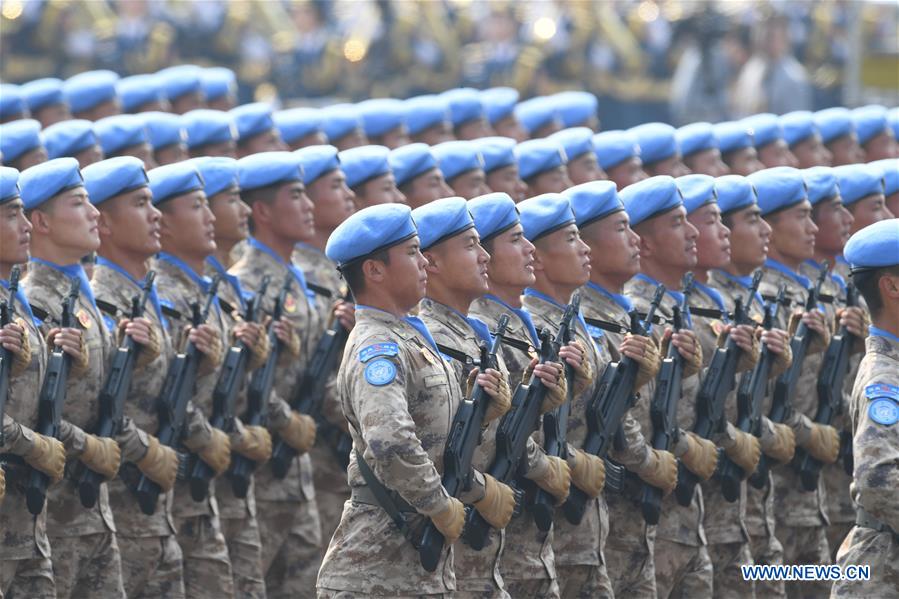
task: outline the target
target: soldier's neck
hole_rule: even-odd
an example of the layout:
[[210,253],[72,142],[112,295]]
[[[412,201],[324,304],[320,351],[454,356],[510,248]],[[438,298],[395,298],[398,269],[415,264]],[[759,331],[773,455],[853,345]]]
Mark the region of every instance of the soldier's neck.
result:
[[873,320],[873,325],[890,333],[898,337],[899,337],[899,306],[895,306],[890,307],[886,305],[882,307],[879,317]]
[[837,257],[842,252],[837,252],[821,250],[816,246],[814,255],[814,259],[817,263],[821,264],[826,261],[828,265],[828,270],[832,272]]
[[641,271],[646,275],[664,284],[669,289],[678,291],[681,287],[682,280],[687,271],[682,269],[675,269],[669,266],[660,264],[652,259],[648,259],[644,257],[641,261]]
[[541,272],[535,273],[536,281],[532,288],[541,293],[551,298],[557,303],[561,305],[566,305],[570,301],[572,294],[580,287],[551,281]]
[[88,254],[93,250],[81,250],[77,248],[62,247],[53,242],[50,238],[42,235],[33,235],[32,239],[31,252],[32,256],[61,266],[71,265],[79,262],[83,256]]
[[175,257],[183,262],[193,270],[196,274],[203,275],[205,268],[205,260],[208,255],[190,255],[180,252],[173,248],[167,247],[163,241],[162,251]]
[[324,230],[316,228],[312,238],[304,241],[304,243],[311,246],[322,252],[324,252],[328,240],[334,229]]
[[477,298],[472,296],[470,292],[453,288],[433,276],[429,276],[427,287],[427,297],[437,302],[452,308],[464,315],[467,315],[472,301]]
[[10,274],[14,263],[0,262],[0,279],[9,280]]
[[709,279],[709,271],[705,268],[701,268],[697,266],[697,267],[692,270],[695,280],[701,283],[707,283]]
[[101,243],[101,247],[98,250],[98,255],[119,266],[135,279],[140,280],[146,276],[148,269],[150,256],[140,255],[136,255],[130,252],[124,251],[120,248]]
[[763,264],[734,263],[732,262],[721,269],[732,275],[737,276],[749,276],[758,268]]
[[254,237],[259,241],[269,248],[278,256],[288,263],[291,262],[293,250],[297,241],[274,234],[270,229],[258,228],[254,233]]
[[601,287],[611,293],[622,295],[624,285],[630,277],[624,278],[615,274],[598,272],[594,270],[595,271],[591,271],[591,282]]
[[388,290],[375,288],[374,286],[369,286],[364,290],[355,294],[355,298],[358,305],[366,306],[379,309],[389,313],[398,318],[405,317],[414,306],[404,306],[399,303],[396,298],[391,295]]
[[781,263],[793,270],[793,271],[798,272],[803,259],[791,256],[781,252],[772,244],[769,248],[769,258]]
[[224,240],[220,240],[216,239],[216,250],[213,255],[216,259],[226,270],[232,266],[231,252],[236,243]]
[[522,308],[521,295],[523,291],[523,288],[515,286],[510,286],[498,285],[491,282],[489,284],[489,293],[495,296],[513,308]]

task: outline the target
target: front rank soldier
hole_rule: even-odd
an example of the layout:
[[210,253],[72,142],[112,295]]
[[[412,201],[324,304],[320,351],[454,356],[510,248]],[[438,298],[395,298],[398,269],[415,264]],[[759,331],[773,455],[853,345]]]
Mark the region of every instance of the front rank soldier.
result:
[[849,565],[870,566],[871,580],[835,582],[830,597],[887,596],[894,593],[899,583],[899,517],[896,500],[898,444],[896,424],[899,420],[899,278],[898,271],[899,221],[894,219],[874,224],[853,235],[845,246],[845,256],[851,265],[853,279],[870,309],[873,323],[866,341],[866,354],[861,363],[850,400],[849,411],[853,432],[854,475],[851,489],[858,511],[856,524],[839,550],[837,561],[844,569]]
[[[94,295],[80,262],[81,258],[99,247],[98,212],[90,203],[75,158],[60,158],[29,169],[20,176],[22,198],[33,226],[32,239],[32,258],[22,287],[41,323],[41,331],[48,339],[48,345],[64,347],[73,357],[59,438],[66,447],[67,456],[76,459],[108,480],[117,474],[121,457],[119,446],[113,439],[96,437],[84,431],[95,429],[99,416],[98,394],[104,379],[113,341],[94,299]],[[53,567],[57,595],[64,598],[82,596],[124,596],[120,554],[105,481],[95,506],[89,509],[83,507],[74,484],[57,485],[48,491],[47,526],[54,552]],[[80,280],[80,291],[74,315],[79,325],[72,329],[60,329],[61,305],[74,277]],[[74,475],[76,463],[69,462],[69,477]]]
[[[62,480],[65,463],[65,448],[59,440],[38,434],[32,430],[37,424],[37,399],[47,360],[46,344],[24,293],[19,289],[14,298],[16,319],[0,330],[0,344],[12,353],[9,393],[0,430],[4,439],[0,453],[21,457],[25,463],[48,476],[53,484]],[[46,524],[46,507],[36,518],[28,512],[23,487],[27,471],[0,457],[0,578],[0,593],[9,598],[21,597],[52,598],[56,596]],[[26,263],[29,258],[29,244],[32,227],[25,214],[17,183],[19,172],[9,167],[0,167],[0,292],[5,300],[9,300],[10,274],[13,266]]]
[[526,199],[527,185],[520,179],[517,159],[514,151],[516,144],[514,139],[503,137],[486,137],[474,141],[484,160],[484,169],[487,187],[494,192],[508,194],[516,203]]

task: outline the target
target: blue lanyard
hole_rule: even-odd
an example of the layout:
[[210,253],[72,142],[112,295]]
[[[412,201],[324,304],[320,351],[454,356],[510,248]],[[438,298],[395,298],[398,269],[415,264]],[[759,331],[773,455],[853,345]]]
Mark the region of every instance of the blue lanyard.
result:
[[[17,289],[15,296],[17,304],[17,309],[21,308],[22,312],[26,314],[31,321],[35,328],[39,327],[41,323],[34,315],[29,302],[21,289]],[[4,279],[0,279],[0,286],[7,290],[9,289],[9,281]]]
[[[136,279],[129,273],[120,266],[101,256],[97,256],[96,264],[112,269],[122,275],[139,288],[142,289],[145,281]],[[155,282],[151,286],[149,298],[160,322],[164,328],[168,328],[167,322],[163,313]]]
[[779,262],[768,257],[765,261],[765,267],[767,267],[780,272],[800,284],[803,288],[807,290],[811,288],[812,284],[809,279]]
[[899,344],[899,337],[885,330],[880,328],[873,325],[869,325],[869,334],[873,336],[878,336],[883,337],[890,340],[895,343]]
[[717,290],[697,281],[694,281],[694,285],[714,302],[722,314],[722,320],[729,322],[730,320],[723,297]]
[[265,253],[274,259],[278,263],[284,266],[295,278],[303,292],[309,305],[314,307],[315,303],[315,293],[308,289],[303,271],[294,264],[286,262],[270,248],[261,242],[251,236],[247,241],[248,245]]
[[[538,298],[548,302],[564,311],[565,306],[561,305],[552,298],[532,288],[526,288],[524,291],[524,295]],[[594,342],[594,348],[598,354],[598,349],[595,344],[595,342],[590,334],[586,323],[579,309],[577,317],[587,336],[589,338]]]
[[45,265],[58,271],[70,278],[78,278],[80,282],[80,292],[96,310],[96,306],[95,297],[88,278],[83,266],[79,263],[62,266],[33,256],[30,261]]
[[[667,288],[667,285],[665,293],[675,300],[675,301],[683,310],[684,320],[687,327],[692,329],[692,319],[688,307],[684,305],[685,295],[679,291]],[[634,277],[658,287],[661,283],[649,276],[642,273],[639,273]]]
[[[465,320],[480,339],[489,345],[492,344],[493,336],[490,332],[489,327],[482,321],[474,317],[470,317],[449,306],[441,304],[454,312],[459,316]],[[430,301],[434,301],[432,298]]]
[[[748,291],[752,283],[752,276],[742,276],[734,275],[723,270],[717,270],[718,273],[731,281],[738,284]],[[757,290],[753,298],[758,303],[760,307],[764,307],[764,300],[760,293]],[[750,308],[752,299],[750,302],[746,307],[747,311]]]
[[525,308],[515,308],[509,305],[495,295],[487,293],[484,297],[490,300],[498,303],[517,315],[525,325],[532,340],[535,347],[539,347],[540,343],[539,336],[530,314]]
[[586,286],[606,297],[612,301],[627,312],[633,311],[633,305],[630,299],[624,295],[612,293],[601,286],[588,280]]
[[[187,264],[175,256],[161,251],[157,256],[158,260],[168,263],[182,271],[198,286],[204,294],[208,293],[212,283],[212,279],[197,273]],[[214,299],[214,304],[218,313],[220,314],[220,307],[217,295]]]
[[249,293],[243,290],[238,277],[228,272],[221,263],[213,254],[206,258],[206,263],[214,269],[224,280],[230,284],[236,295],[240,304],[241,313],[245,312],[246,308],[246,301]]

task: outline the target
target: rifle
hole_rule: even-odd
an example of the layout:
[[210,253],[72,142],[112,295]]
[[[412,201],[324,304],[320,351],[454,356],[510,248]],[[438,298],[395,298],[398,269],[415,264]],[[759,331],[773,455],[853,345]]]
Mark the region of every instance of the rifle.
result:
[[[775,382],[772,405],[768,418],[775,423],[782,423],[788,419],[792,413],[792,401],[813,333],[804,322],[800,322],[791,341],[792,363],[788,370],[777,378]],[[828,273],[828,265],[826,261],[822,266],[816,284],[809,291],[804,311],[808,312],[816,308],[821,289]],[[751,484],[758,489],[763,489],[767,481],[771,463],[764,453],[755,472],[749,479]]]
[[[243,342],[238,340],[227,352],[212,395],[212,414],[209,421],[212,426],[227,433],[235,431],[235,407],[238,395],[243,385],[251,351]],[[210,481],[214,478],[215,474],[211,467],[198,457],[193,455],[189,478],[191,497],[196,501],[202,501],[208,496]],[[256,322],[260,303],[270,281],[270,276],[265,276],[258,291],[247,303],[244,318],[246,322]]]
[[[247,409],[242,421],[247,425],[265,426],[267,422],[268,402],[274,383],[274,376],[281,354],[282,344],[270,325],[268,334],[271,349],[267,360],[262,367],[255,371],[250,380],[247,392]],[[256,462],[240,454],[232,455],[231,467],[228,473],[234,495],[239,498],[245,498],[250,484],[250,479],[257,466]],[[275,302],[272,315],[272,324],[280,320],[282,316],[284,302],[292,284],[292,275],[288,275]]]
[[[184,426],[187,405],[195,390],[200,353],[194,344],[188,340],[184,353],[178,353],[170,364],[157,401],[159,417],[159,425],[156,436],[161,444],[175,448],[179,445]],[[132,490],[136,495],[142,512],[147,515],[153,515],[162,489],[142,472]],[[201,312],[198,301],[191,304],[192,316],[192,326],[197,327],[206,322],[214,302],[221,277],[216,274],[207,292],[205,304]]]
[[[484,419],[490,398],[482,387],[477,385],[473,391],[470,399],[463,400],[454,417],[444,451],[442,485],[452,497],[456,497],[464,490],[470,489],[473,475],[472,458],[479,443]],[[443,536],[432,522],[428,522],[421,539],[419,549],[420,563],[429,572],[435,571],[442,553],[445,541]],[[510,317],[505,314],[500,317],[491,346],[481,345],[479,368],[482,372],[488,368],[497,368],[497,355]]]
[[[48,363],[47,370],[40,392],[38,402],[38,423],[35,431],[43,435],[58,438],[63,408],[67,392],[68,377],[71,366],[72,357],[57,346],[51,352]],[[33,515],[40,514],[44,506],[49,479],[47,475],[29,466],[30,472],[25,492],[28,510]],[[71,328],[74,324],[74,311],[80,292],[80,282],[78,278],[72,278],[69,292],[62,304],[61,328]]]
[[[568,382],[567,390],[568,394],[566,401],[559,407],[543,416],[544,449],[547,456],[554,456],[563,459],[567,459],[567,428],[573,395],[574,368],[566,362],[565,367],[565,375]],[[533,496],[531,507],[536,525],[542,531],[548,531],[552,525],[556,499],[546,491],[538,488]],[[574,337],[574,320],[579,314],[580,295],[576,292],[572,297],[563,314],[559,329],[561,342],[560,346],[569,343]]]
[[[11,373],[11,367],[13,359],[12,352],[0,346],[0,447],[4,447],[5,441],[3,427],[3,423],[5,411],[5,405],[8,398]],[[9,282],[9,300],[0,300],[0,329],[11,323],[15,317],[15,302],[20,273],[18,265],[12,267]]]
[[[844,380],[849,370],[849,360],[851,347],[857,338],[849,332],[845,326],[841,326],[837,334],[833,336],[825,353],[819,374],[816,387],[819,400],[814,422],[830,425],[835,417],[843,412],[842,390]],[[804,449],[797,447],[793,465],[799,475],[802,488],[808,492],[817,489],[819,475],[823,464],[808,454]],[[846,294],[846,307],[858,306],[858,293],[854,285],[850,281]],[[850,452],[848,456],[851,465],[851,436],[847,445],[842,437],[845,431],[841,431],[841,456],[846,464],[846,449]]]
[[[666,356],[663,360],[656,381],[656,386],[650,406],[650,414],[653,425],[652,448],[667,451],[678,442],[679,432],[677,417],[677,406],[682,392],[681,388],[684,364],[684,360],[675,344],[671,342]],[[660,518],[662,491],[644,481],[642,485],[641,500],[641,507],[644,520],[650,524],[656,525]],[[683,301],[682,306],[675,305],[673,309],[673,320],[674,332],[681,330],[689,323],[689,298],[693,290],[693,273],[686,273],[683,284]]]
[[[349,335],[349,331],[335,318],[331,326],[320,339],[306,368],[300,373],[290,404],[293,410],[310,416],[316,421],[319,435],[324,437],[335,456],[345,469],[348,464],[352,440],[347,433],[328,422],[322,413],[328,376],[334,369],[340,357],[342,349]],[[297,455],[297,451],[278,437],[274,442],[271,462],[272,470],[275,476],[280,479],[285,477],[292,461]]]
[[[725,405],[727,397],[736,385],[736,370],[742,351],[733,339],[729,337],[724,346],[716,349],[696,397],[696,419],[692,431],[703,438],[709,439],[714,433],[722,431],[725,425]],[[678,464],[678,483],[674,493],[678,502],[682,507],[690,505],[699,478],[681,463]],[[762,276],[762,269],[756,269],[745,301],[738,296],[735,300],[733,320],[735,325],[747,324],[753,321],[748,317],[747,311],[758,289]],[[725,452],[719,450],[719,464],[723,463],[721,459]]]
[[[99,395],[100,418],[96,434],[101,437],[114,437],[121,430],[124,404],[131,385],[133,372],[137,356],[142,347],[129,336],[125,336],[123,343],[117,350],[113,358],[110,371]],[[102,475],[84,467],[79,477],[77,485],[81,502],[84,507],[90,508],[94,506],[99,496],[100,486],[104,480]],[[133,296],[130,316],[132,320],[142,316],[155,279],[155,271],[149,271],[146,276],[140,296]]]
[[[635,400],[634,387],[640,363],[626,356],[622,356],[621,360],[606,367],[595,389],[586,409],[588,431],[582,448],[586,453],[605,458],[620,430],[621,421],[625,414],[633,405]],[[651,304],[643,321],[635,309],[630,312],[630,332],[634,335],[646,336],[655,313],[664,297],[665,287],[660,284],[657,288]],[[583,491],[572,484],[567,501],[562,507],[568,521],[573,524],[579,524],[583,518],[589,499]]]

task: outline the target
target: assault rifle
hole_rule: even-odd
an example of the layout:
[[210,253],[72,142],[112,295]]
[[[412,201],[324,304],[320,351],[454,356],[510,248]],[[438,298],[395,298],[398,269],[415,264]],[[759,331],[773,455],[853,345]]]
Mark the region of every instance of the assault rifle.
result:
[[[5,405],[8,397],[13,356],[11,351],[0,346],[0,448],[5,444],[3,425],[5,410]],[[11,323],[15,317],[15,302],[20,273],[19,266],[12,266],[9,282],[9,295],[8,300],[0,300],[0,329]]]

